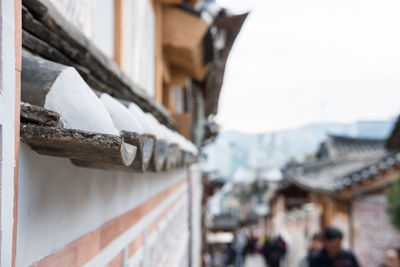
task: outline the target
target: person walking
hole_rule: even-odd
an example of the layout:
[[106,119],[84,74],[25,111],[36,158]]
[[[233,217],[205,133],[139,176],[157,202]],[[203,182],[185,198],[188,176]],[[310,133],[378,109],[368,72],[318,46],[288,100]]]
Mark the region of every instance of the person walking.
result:
[[244,257],[244,250],[246,246],[247,242],[245,235],[239,230],[237,230],[235,235],[234,238],[232,246],[235,256],[234,266],[237,267],[243,267]]
[[360,266],[356,258],[352,252],[344,250],[342,246],[343,233],[338,229],[333,227],[329,227],[325,229],[323,234],[324,242],[324,248],[319,252],[312,256],[310,260],[310,267],[360,267]]
[[262,249],[262,252],[266,261],[268,266],[271,267],[279,267],[282,259],[285,255],[287,250],[287,245],[286,243],[281,236],[278,236],[271,242],[266,241]]
[[256,246],[257,240],[253,233],[249,233],[251,234],[247,237],[247,243],[245,249],[245,255],[251,255],[255,253]]
[[323,249],[324,244],[323,243],[323,236],[321,233],[317,233],[313,235],[306,255],[299,261],[298,266],[299,267],[309,267],[311,259],[311,257]]

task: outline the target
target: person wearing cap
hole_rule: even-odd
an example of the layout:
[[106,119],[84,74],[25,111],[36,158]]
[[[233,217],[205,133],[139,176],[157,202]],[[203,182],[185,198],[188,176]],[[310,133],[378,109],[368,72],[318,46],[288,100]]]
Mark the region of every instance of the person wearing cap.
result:
[[324,248],[319,252],[312,256],[310,260],[310,267],[358,267],[360,266],[354,254],[349,251],[344,250],[341,245],[343,237],[343,233],[338,229],[333,227],[329,227],[325,229],[323,234],[324,244]]

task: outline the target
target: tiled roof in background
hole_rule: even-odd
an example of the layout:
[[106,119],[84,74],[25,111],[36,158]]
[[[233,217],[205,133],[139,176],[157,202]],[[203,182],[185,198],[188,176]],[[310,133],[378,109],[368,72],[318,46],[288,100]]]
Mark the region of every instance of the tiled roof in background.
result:
[[400,154],[396,152],[390,152],[385,149],[385,140],[379,139],[352,138],[350,137],[329,135],[326,140],[321,146],[316,159],[311,160],[298,164],[288,164],[284,170],[284,177],[293,183],[308,190],[312,190],[327,193],[333,193],[339,190],[342,190],[356,184],[373,178],[381,172],[400,164]]

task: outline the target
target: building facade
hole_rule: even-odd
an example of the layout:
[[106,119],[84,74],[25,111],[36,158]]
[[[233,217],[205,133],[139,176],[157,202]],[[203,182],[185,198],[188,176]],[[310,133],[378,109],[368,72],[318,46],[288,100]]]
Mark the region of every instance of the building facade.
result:
[[212,2],[168,0],[124,0],[77,1],[45,0],[21,1],[1,1],[1,66],[0,115],[1,243],[1,266],[201,266],[201,173],[197,162],[199,150],[207,130],[207,118],[215,113],[227,57],[246,15],[234,15]]
[[[387,140],[364,139],[339,136],[329,136],[317,152],[317,159],[298,164],[288,165],[285,169],[285,181],[290,184],[289,188],[297,192],[301,192],[300,205],[295,207],[289,205],[293,198],[293,192],[285,192],[285,188],[279,191],[277,195],[285,203],[289,203],[285,208],[281,208],[281,214],[298,214],[302,212],[304,216],[297,216],[297,220],[308,225],[306,240],[313,234],[329,226],[333,226],[339,228],[344,233],[343,246],[354,251],[362,266],[378,266],[384,262],[385,251],[399,243],[400,239],[400,232],[391,225],[386,210],[386,203],[385,192],[399,175],[399,162],[398,146],[389,143],[398,137],[398,124],[393,130],[391,137]],[[316,218],[317,224],[306,221],[311,217]]]

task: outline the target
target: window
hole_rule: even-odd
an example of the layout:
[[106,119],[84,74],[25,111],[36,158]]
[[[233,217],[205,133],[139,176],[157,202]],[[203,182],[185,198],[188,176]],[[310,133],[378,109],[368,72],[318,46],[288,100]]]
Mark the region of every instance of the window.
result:
[[79,29],[90,39],[92,35],[92,14],[93,16],[92,7],[93,3],[92,0],[49,0],[61,14],[71,23]]
[[114,0],[51,0],[52,3],[56,8],[66,19],[80,30],[84,34],[95,43],[96,46],[106,55],[111,58],[114,56]]
[[[154,96],[155,86],[155,16],[151,0],[134,0],[122,1],[123,4],[121,13],[116,12],[115,4],[115,0],[50,0],[59,11],[63,15],[74,25],[84,33],[88,38],[92,40],[97,47],[110,58],[114,58],[116,49],[121,55],[121,62],[118,62],[127,75],[140,87],[146,91],[150,96]],[[115,38],[115,26],[121,27],[121,33],[117,41]],[[115,41],[120,42],[122,45],[115,47]],[[116,13],[119,17],[122,12],[122,19],[116,18]],[[121,22],[116,22],[116,19]]]
[[154,96],[155,68],[155,17],[153,8],[149,0],[133,0],[129,1],[125,1],[123,20],[123,26],[124,30],[123,35],[123,58],[122,67],[135,83],[139,85],[143,89],[148,92],[149,96]]
[[113,58],[114,56],[114,0],[96,0],[93,7],[94,13],[93,19],[94,21],[92,38],[94,42],[108,57]]

